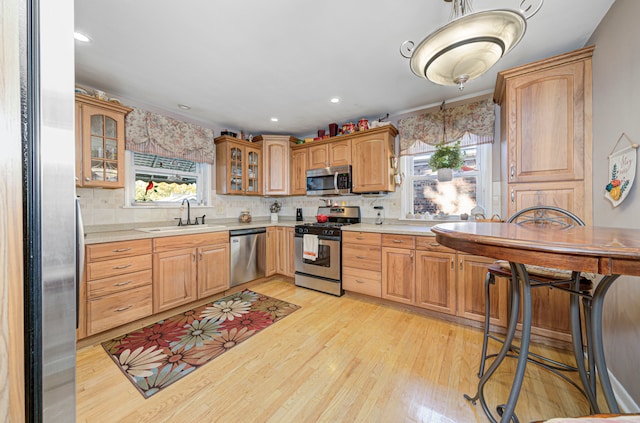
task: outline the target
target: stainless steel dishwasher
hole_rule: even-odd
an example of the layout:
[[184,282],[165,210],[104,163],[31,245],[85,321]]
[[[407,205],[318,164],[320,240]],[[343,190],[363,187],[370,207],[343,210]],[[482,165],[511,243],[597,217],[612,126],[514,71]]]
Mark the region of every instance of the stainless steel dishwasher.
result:
[[229,232],[230,238],[230,264],[231,280],[230,285],[233,286],[256,279],[265,277],[266,259],[266,229],[264,227],[250,229],[232,230]]

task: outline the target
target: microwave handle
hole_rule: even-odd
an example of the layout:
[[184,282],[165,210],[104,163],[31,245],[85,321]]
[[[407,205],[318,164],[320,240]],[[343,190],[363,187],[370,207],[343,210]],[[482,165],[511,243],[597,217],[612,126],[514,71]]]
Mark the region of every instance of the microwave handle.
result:
[[338,172],[335,172],[334,177],[334,190],[336,194],[339,194],[338,181]]

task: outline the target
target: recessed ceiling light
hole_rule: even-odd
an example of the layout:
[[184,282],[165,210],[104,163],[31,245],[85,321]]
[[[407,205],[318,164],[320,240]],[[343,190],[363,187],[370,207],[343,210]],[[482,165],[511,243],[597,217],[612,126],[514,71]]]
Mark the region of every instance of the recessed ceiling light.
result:
[[270,120],[273,122],[278,122],[278,118],[276,117],[272,117]]
[[334,103],[338,103],[340,102],[340,98],[336,97],[334,97],[330,99],[330,102],[336,104]]
[[74,32],[74,39],[79,41],[87,43],[91,41],[89,37],[79,32]]
[[190,106],[182,104],[178,104],[178,108],[182,109],[183,110],[190,110],[191,108]]

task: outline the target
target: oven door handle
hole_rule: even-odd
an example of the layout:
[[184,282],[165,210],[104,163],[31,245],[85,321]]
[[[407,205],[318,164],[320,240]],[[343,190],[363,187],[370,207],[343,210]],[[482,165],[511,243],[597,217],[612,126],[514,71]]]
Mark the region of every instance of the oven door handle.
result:
[[338,181],[338,177],[339,173],[337,172],[335,172],[334,177],[334,190],[336,194],[339,194],[340,190],[339,192]]

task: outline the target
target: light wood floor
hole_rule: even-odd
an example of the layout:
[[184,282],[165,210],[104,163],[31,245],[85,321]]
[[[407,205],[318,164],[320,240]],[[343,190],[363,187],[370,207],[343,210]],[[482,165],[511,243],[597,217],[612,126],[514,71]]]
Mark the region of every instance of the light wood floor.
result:
[[[340,298],[296,287],[290,282],[274,280],[251,287],[255,291],[300,305],[302,308],[148,399],[144,399],[110,359],[100,345],[82,348],[77,355],[77,422],[86,422],[356,422],[487,422],[480,405],[474,406],[463,398],[464,393],[475,393],[482,337],[481,330],[450,323],[357,296],[346,295]],[[589,415],[588,405],[575,388],[536,366],[529,366],[516,411],[521,422],[561,416]],[[496,404],[506,402],[516,360],[508,359],[484,391],[494,410]],[[568,358],[570,353],[541,346],[533,350],[557,359]]]

